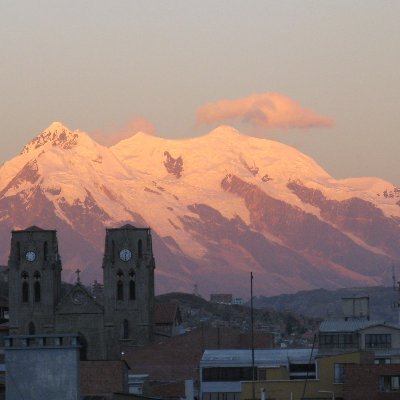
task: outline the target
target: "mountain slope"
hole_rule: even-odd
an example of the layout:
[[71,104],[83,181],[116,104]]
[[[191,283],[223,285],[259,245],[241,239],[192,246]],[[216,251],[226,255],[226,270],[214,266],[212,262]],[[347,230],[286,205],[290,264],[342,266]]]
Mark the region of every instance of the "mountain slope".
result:
[[249,273],[253,270],[262,294],[273,294],[320,287],[332,288],[360,284],[370,285],[382,283],[390,272],[390,263],[400,261],[400,190],[389,183],[376,178],[335,180],[309,157],[290,147],[273,141],[246,136],[229,127],[221,127],[202,137],[182,140],[168,140],[140,133],[109,148],[100,145],[83,132],[70,130],[59,123],[54,123],[25,146],[20,155],[5,163],[0,169],[0,246],[1,263],[7,262],[10,229],[22,229],[33,224],[59,231],[60,247],[66,278],[79,266],[84,280],[101,279],[101,257],[105,227],[114,227],[128,222],[152,228],[157,266],[156,288],[158,292],[184,290],[189,291],[196,283],[202,293],[229,291],[241,296],[247,294]]

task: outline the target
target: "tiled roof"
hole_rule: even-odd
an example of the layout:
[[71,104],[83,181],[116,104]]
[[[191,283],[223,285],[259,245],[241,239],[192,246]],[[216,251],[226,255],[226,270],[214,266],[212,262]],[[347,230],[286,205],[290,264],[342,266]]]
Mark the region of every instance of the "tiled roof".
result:
[[173,303],[156,303],[155,305],[154,316],[154,320],[156,324],[162,324],[169,323],[173,324],[175,320],[177,317],[178,312],[178,308],[177,304]]

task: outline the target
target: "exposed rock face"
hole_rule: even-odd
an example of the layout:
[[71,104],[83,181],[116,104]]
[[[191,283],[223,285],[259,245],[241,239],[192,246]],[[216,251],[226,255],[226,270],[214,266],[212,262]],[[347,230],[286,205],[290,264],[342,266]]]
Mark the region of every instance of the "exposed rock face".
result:
[[315,216],[282,201],[274,199],[263,192],[256,186],[245,182],[234,176],[226,176],[221,183],[222,188],[243,198],[250,213],[252,226],[259,231],[270,232],[289,247],[303,254],[305,258],[317,260],[324,265],[328,260],[334,264],[342,267],[347,266],[348,270],[373,276],[380,274],[380,266],[387,265],[391,261],[388,257],[372,253],[359,246],[345,235],[330,225],[322,221]]
[[41,134],[35,138],[27,145],[23,148],[22,154],[28,153],[31,151],[43,146],[47,143],[51,142],[53,146],[57,146],[63,149],[70,149],[77,145],[78,137],[79,137],[78,133],[72,132],[67,129],[60,124],[55,123]]
[[324,220],[330,222],[344,231],[355,235],[371,246],[378,246],[394,257],[400,257],[400,225],[393,219],[387,218],[380,209],[373,204],[364,200],[357,198],[352,198],[343,201],[329,200],[318,190],[305,187],[302,183],[291,181],[287,186],[304,202],[312,205],[318,207]]
[[173,158],[168,151],[165,151],[164,154],[165,158],[164,165],[168,173],[175,175],[178,178],[180,178],[183,170],[183,160],[181,156],[177,158]]

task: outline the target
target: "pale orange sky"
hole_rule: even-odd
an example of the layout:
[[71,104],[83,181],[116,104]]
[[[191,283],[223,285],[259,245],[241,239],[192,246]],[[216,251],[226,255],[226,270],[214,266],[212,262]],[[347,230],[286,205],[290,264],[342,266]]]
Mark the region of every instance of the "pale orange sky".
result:
[[[70,127],[90,132],[108,144],[142,125],[162,137],[187,137],[203,134],[220,122],[228,123],[247,133],[279,140],[292,145],[311,156],[335,177],[378,176],[400,185],[398,162],[400,115],[399,111],[400,71],[400,1],[393,1],[251,0],[247,2],[236,0],[117,1],[95,0],[5,1],[0,3],[0,90],[1,94],[0,143],[0,162],[15,156],[29,140],[53,121],[58,120]],[[267,93],[274,93],[288,100],[275,113],[269,109]],[[224,106],[222,112],[212,118],[207,105]],[[255,95],[262,96],[262,106],[254,106]]]

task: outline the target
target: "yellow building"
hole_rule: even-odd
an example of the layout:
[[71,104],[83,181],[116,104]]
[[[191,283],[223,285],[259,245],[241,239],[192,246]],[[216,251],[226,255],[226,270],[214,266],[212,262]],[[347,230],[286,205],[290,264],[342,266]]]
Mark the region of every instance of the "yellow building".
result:
[[[282,366],[278,367],[274,367],[258,368],[258,379],[263,378],[263,380],[254,381],[254,391],[256,399],[292,400],[309,399],[334,399],[338,400],[343,398],[343,373],[345,364],[362,364],[373,361],[371,353],[357,352],[321,357],[315,359],[316,375],[311,379],[292,379],[287,368]],[[248,400],[253,398],[253,383],[250,381],[242,382],[240,400]]]

